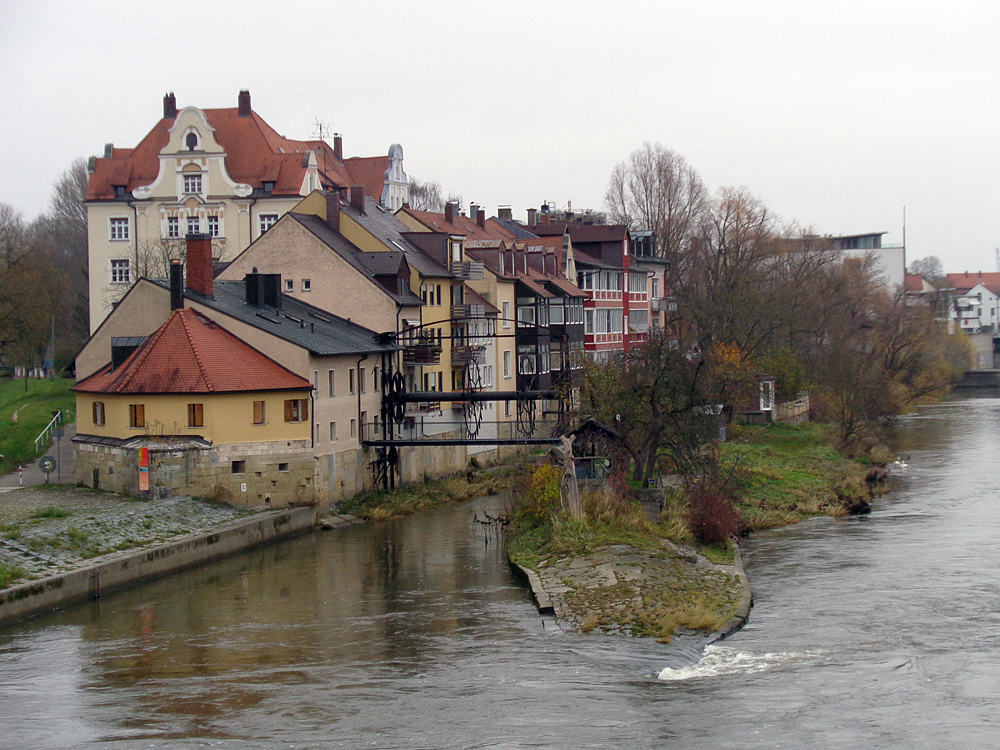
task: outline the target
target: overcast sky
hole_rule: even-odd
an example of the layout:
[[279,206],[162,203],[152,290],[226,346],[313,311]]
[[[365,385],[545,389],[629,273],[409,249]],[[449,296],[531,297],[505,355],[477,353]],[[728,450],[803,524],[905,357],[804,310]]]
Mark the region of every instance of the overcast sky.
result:
[[725,186],[747,187],[782,218],[830,235],[886,230],[886,243],[901,243],[905,205],[907,258],[939,255],[948,271],[998,270],[1000,180],[1000,9],[995,0],[811,3],[800,0],[702,0],[698,2],[451,2],[233,2],[73,2],[0,0],[0,202],[10,203],[30,219],[45,209],[53,182],[75,157],[101,154],[105,142],[132,148],[161,117],[163,93],[175,91],[178,106],[234,107],[239,89],[250,89],[254,109],[284,136],[303,140],[315,134],[317,120],[344,137],[345,156],[383,155],[394,141],[404,146],[406,172],[485,206],[489,216],[508,203],[518,218],[545,201],[560,207],[601,208],[611,169],[645,141],[658,142],[684,156],[712,190]]

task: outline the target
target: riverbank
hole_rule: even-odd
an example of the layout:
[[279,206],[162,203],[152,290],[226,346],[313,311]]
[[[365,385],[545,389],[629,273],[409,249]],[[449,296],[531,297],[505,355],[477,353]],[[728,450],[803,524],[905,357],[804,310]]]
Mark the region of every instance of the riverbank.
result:
[[106,594],[144,580],[148,580],[311,529],[315,524],[315,508],[302,508],[260,512],[187,498],[142,500],[66,485],[56,485],[10,491],[0,499],[0,623],[12,622],[45,611]]
[[[651,518],[632,503],[617,501],[606,492],[585,493],[586,519],[575,521],[538,499],[553,495],[549,490],[528,488],[537,495],[515,516],[507,546],[512,562],[531,573],[529,578],[539,603],[551,608],[564,629],[654,637],[666,642],[678,631],[697,631],[724,636],[745,623],[753,596],[740,564],[736,545],[706,545],[697,543],[692,508],[696,505],[676,486],[663,490],[662,512]],[[731,504],[713,505],[708,509],[718,515],[733,514],[733,533],[749,534],[755,531],[786,525],[817,515],[845,517],[865,507],[873,489],[867,481],[873,466],[846,458],[835,450],[833,429],[819,423],[800,426],[735,429],[720,451],[720,461],[733,483]]]

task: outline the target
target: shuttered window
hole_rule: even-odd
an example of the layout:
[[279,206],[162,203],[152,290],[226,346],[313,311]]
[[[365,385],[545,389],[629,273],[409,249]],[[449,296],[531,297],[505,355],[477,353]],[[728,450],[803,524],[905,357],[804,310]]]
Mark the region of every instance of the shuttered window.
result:
[[303,422],[308,420],[308,403],[307,399],[292,399],[284,401],[284,418],[286,422]]
[[253,425],[261,425],[265,424],[265,401],[253,401]]

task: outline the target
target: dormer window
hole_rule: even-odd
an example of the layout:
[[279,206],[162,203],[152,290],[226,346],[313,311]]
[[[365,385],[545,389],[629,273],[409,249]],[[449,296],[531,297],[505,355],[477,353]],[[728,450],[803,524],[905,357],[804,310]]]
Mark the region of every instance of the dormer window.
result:
[[183,189],[185,194],[200,194],[202,191],[202,174],[185,174],[183,177]]
[[197,148],[198,144],[198,137],[193,131],[187,134],[185,141],[188,150],[193,151]]

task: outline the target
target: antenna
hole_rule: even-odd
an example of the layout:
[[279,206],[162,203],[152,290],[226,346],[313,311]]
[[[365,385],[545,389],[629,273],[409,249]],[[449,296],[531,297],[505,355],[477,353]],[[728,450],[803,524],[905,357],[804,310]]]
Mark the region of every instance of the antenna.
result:
[[322,120],[318,117],[315,118],[315,129],[311,137],[325,141],[330,131],[329,127],[326,121]]

